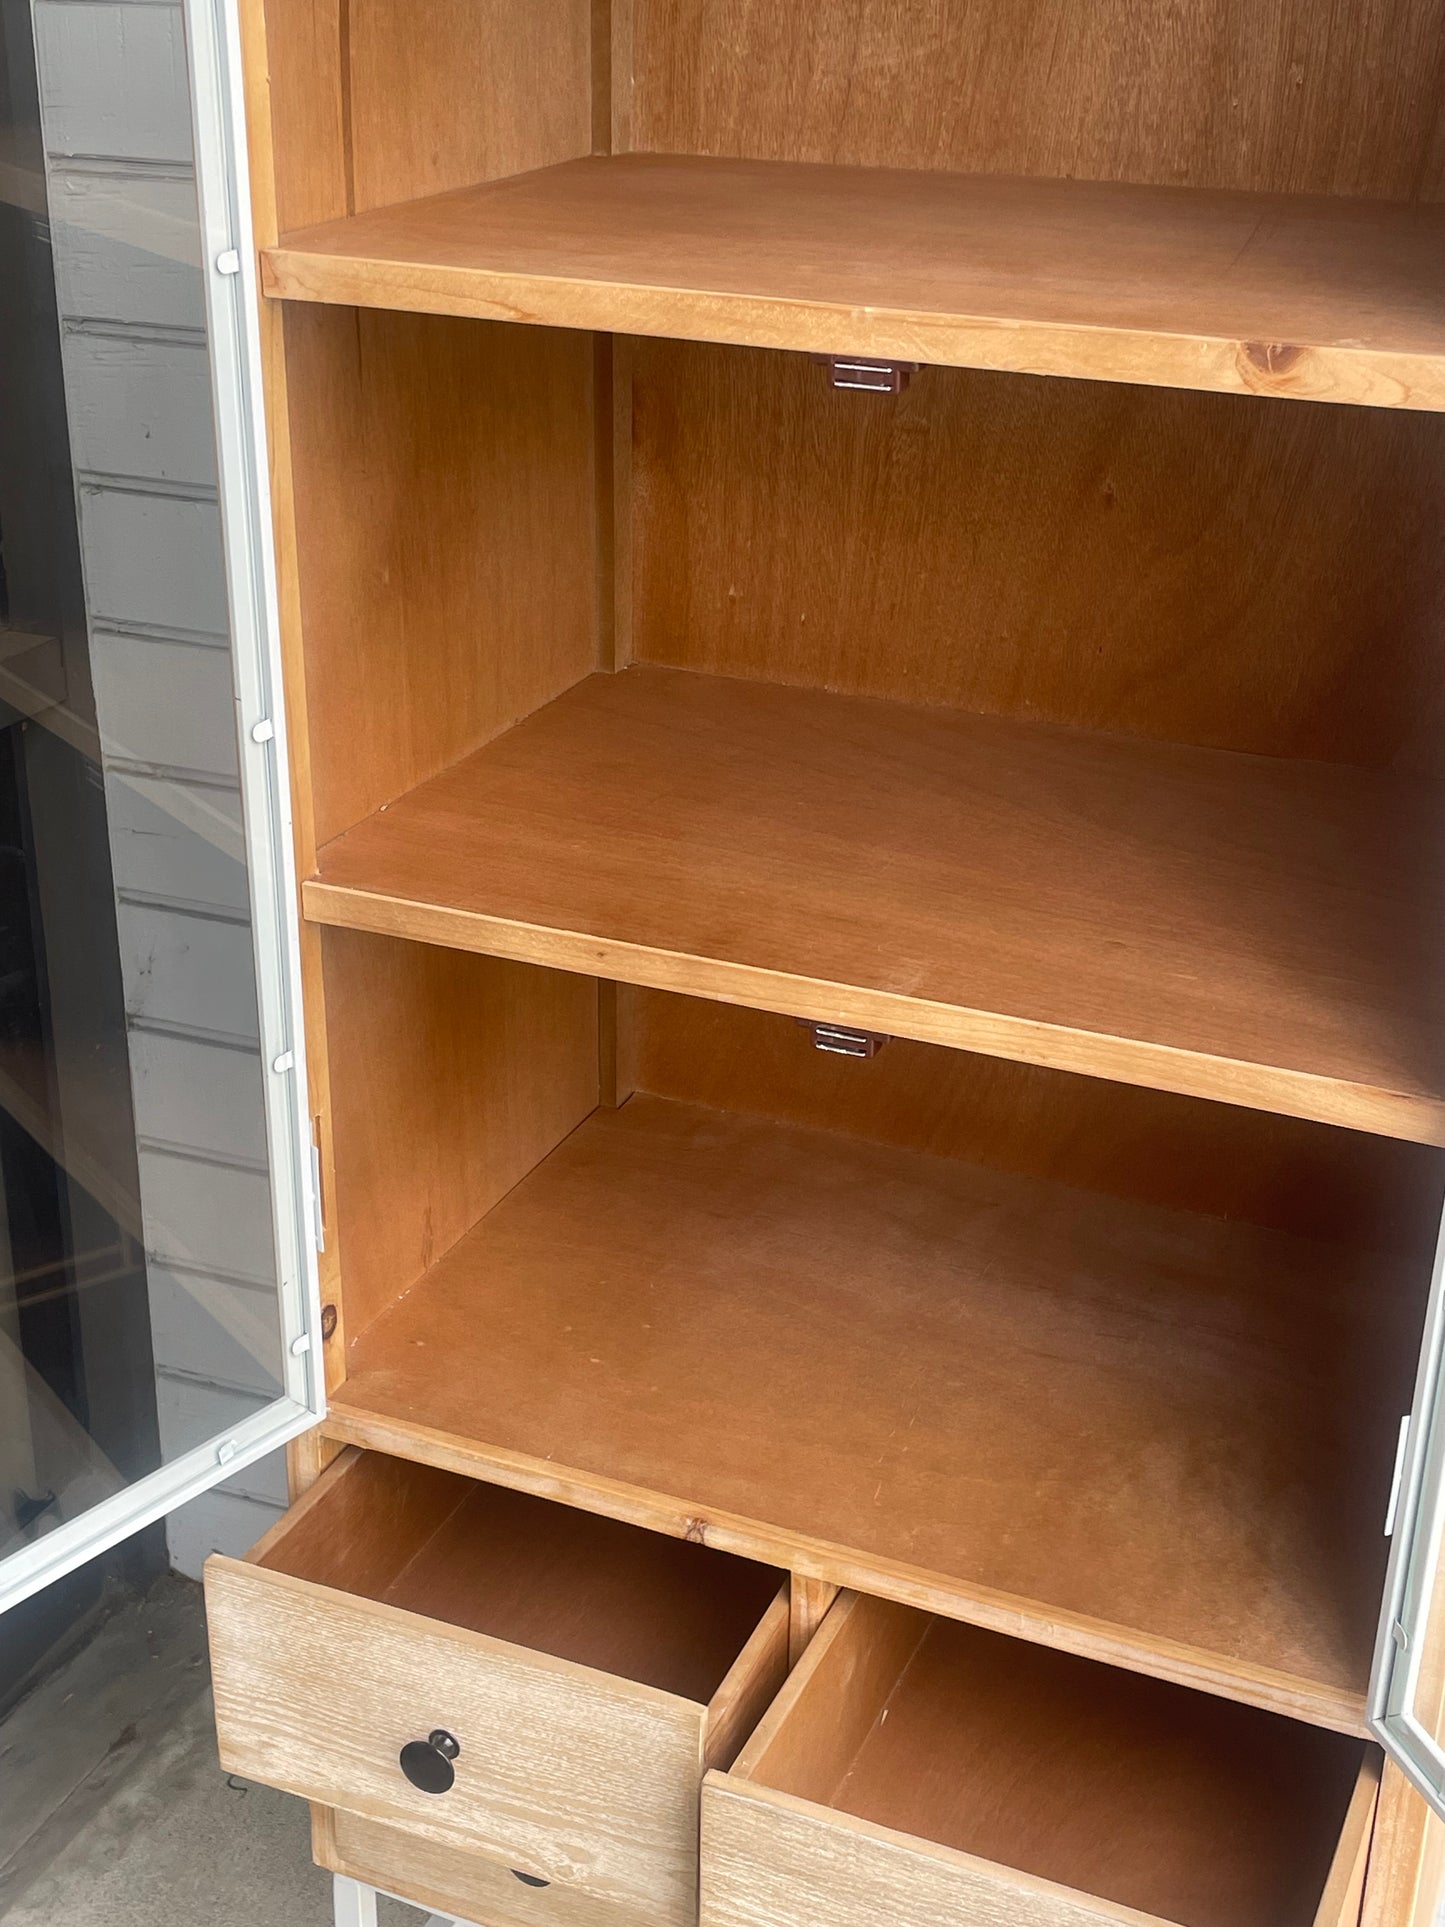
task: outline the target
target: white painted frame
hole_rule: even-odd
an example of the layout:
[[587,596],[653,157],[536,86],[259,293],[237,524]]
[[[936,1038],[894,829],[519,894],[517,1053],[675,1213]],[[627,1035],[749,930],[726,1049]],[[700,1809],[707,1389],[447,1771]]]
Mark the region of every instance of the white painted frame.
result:
[[314,1426],[325,1412],[313,1165],[303,1043],[300,950],[261,360],[256,256],[250,210],[239,21],[233,0],[183,0],[188,57],[228,602],[238,699],[240,768],[261,1038],[285,1393],[240,1426],[190,1451],[0,1561],[0,1613]]
[[1436,1256],[1414,1396],[1384,1528],[1392,1542],[1368,1708],[1370,1730],[1438,1815],[1445,1817],[1445,1744],[1418,1715],[1417,1707],[1432,1595],[1445,1581],[1440,1559],[1445,1544],[1445,1350],[1445,1235],[1443,1231]]

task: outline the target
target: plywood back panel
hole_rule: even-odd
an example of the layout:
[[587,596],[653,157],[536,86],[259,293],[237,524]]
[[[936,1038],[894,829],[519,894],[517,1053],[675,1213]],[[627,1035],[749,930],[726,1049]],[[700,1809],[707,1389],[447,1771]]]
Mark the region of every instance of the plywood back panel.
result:
[[724,1110],[743,1112],[1039,1177],[1136,1200],[1246,1221],[1334,1242],[1400,1250],[1426,1277],[1445,1184],[1445,1154],[1426,1147],[898,1039],[869,1061],[848,1060],[814,1050],[806,1028],[787,1017],[648,991],[631,991],[619,1006],[627,1087]]
[[446,766],[569,687],[598,663],[593,344],[589,336],[430,317],[302,306],[289,309],[286,324],[299,571],[318,845]]
[[358,212],[578,157],[591,152],[593,127],[592,0],[346,0],[353,211]]
[[902,398],[835,392],[810,358],[707,345],[638,340],[632,350],[632,651],[637,660],[1240,750],[1370,765],[1439,766],[1444,687],[1437,644],[1445,605],[1445,431],[1427,416],[1322,407],[1260,407],[1255,400],[950,369],[925,369]]
[[1191,0],[830,0],[824,5],[779,5],[776,0],[617,0],[614,67],[633,82],[622,89],[617,124],[633,149],[1245,189],[1438,199],[1442,167],[1440,59],[1445,47],[1443,0]]
[[412,943],[327,930],[323,947],[336,1166],[335,1212],[348,1340],[353,1340],[589,1114],[598,1100],[597,989],[590,980]]

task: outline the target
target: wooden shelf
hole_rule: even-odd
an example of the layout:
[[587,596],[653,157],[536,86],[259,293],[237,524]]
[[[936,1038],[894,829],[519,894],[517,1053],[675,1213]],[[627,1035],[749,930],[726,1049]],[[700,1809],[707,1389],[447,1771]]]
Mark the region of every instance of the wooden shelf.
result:
[[1386,1555],[1380,1528],[1421,1319],[1390,1263],[1254,1227],[1141,1205],[839,1136],[637,1095],[619,1111],[598,1111],[354,1342],[326,1424],[334,1436],[493,1480],[1342,1730],[1359,1731]]
[[1435,1144],[1445,1143],[1445,1050],[1439,1018],[1445,947],[1433,878],[1442,872],[1440,792],[1375,772],[1257,758],[640,666],[587,680],[474,755],[342,835],[324,849],[303,898],[311,919],[805,1016]]
[[1445,207],[1368,201],[638,154],[575,161],[291,233],[264,257],[265,291],[285,298],[1045,374],[1434,410],[1445,409]]

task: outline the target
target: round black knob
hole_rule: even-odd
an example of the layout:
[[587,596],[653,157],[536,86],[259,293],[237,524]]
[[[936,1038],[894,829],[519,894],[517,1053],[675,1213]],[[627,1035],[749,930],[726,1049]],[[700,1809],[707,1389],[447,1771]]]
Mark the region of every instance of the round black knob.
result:
[[455,1783],[455,1770],[452,1763],[460,1752],[460,1744],[450,1733],[442,1729],[435,1729],[425,1741],[413,1741],[403,1747],[399,1757],[402,1770],[407,1780],[420,1791],[439,1796],[449,1791]]
[[521,1883],[531,1888],[542,1889],[549,1887],[550,1882],[545,1879],[527,1874],[519,1870],[513,1869],[513,1876]]

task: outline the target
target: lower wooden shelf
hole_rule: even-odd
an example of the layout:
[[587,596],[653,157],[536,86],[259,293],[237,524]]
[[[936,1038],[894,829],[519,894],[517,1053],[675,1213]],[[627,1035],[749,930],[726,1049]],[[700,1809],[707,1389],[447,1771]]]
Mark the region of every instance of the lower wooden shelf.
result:
[[333,1436],[468,1472],[1345,1731],[1360,1731],[1386,1548],[1381,1532],[1399,1413],[1406,1407],[1420,1314],[1385,1261],[1237,1223],[1158,1209],[843,1137],[638,1095],[618,1111],[598,1111],[355,1341],[326,1426]]
[[1445,1143],[1445,1071],[1439,1015],[1445,936],[1429,872],[1441,864],[1445,803],[1439,788],[1386,773],[1241,755],[637,665],[618,675],[594,675],[496,740],[328,843],[302,894],[311,919],[877,1030],[983,1053],[1439,1144]]

